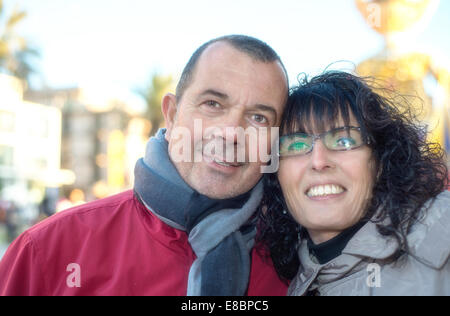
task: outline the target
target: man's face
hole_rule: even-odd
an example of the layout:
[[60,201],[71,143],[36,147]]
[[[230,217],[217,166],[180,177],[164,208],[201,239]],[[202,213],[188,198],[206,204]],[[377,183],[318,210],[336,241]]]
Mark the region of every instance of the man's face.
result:
[[[222,199],[237,196],[246,192],[253,188],[262,176],[260,169],[264,162],[248,158],[250,151],[260,151],[258,144],[268,143],[268,148],[260,148],[267,154],[270,150],[270,127],[279,126],[282,112],[288,91],[285,74],[278,62],[264,63],[255,60],[224,42],[217,42],[208,47],[200,57],[194,71],[192,81],[183,94],[179,103],[175,105],[175,96],[166,96],[163,102],[167,128],[166,137],[169,143],[169,153],[174,164],[183,179],[195,190],[212,198]],[[247,130],[249,127],[257,131],[268,129],[267,137],[259,135],[257,144],[249,141],[249,137],[238,137],[238,130]],[[180,145],[180,131],[190,133],[190,149]],[[179,147],[189,158],[184,161],[175,160],[173,152],[179,152]],[[245,160],[239,160],[238,151],[242,153],[245,148]],[[234,157],[232,162],[228,157]]]

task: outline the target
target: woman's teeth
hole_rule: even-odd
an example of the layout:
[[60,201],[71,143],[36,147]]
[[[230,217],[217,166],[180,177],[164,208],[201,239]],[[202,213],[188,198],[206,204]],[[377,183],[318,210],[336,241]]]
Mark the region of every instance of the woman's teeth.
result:
[[319,186],[315,186],[309,189],[307,193],[308,198],[309,197],[313,197],[329,195],[335,195],[344,192],[344,188],[338,185],[321,185]]

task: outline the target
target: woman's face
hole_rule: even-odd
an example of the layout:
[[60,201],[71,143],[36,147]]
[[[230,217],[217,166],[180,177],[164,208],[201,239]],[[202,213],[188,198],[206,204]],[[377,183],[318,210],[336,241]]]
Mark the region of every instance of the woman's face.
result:
[[[371,197],[375,176],[375,165],[372,155],[372,151],[367,145],[348,151],[331,151],[324,146],[322,139],[315,142],[313,150],[308,155],[285,157],[280,160],[280,167],[278,173],[278,177],[289,211],[298,223],[307,229],[310,236],[316,244],[324,242],[336,236],[342,231],[356,224],[364,216],[367,203]],[[357,121],[352,116],[349,125],[359,127]],[[335,127],[344,127],[343,119]],[[318,134],[316,130],[312,133]]]

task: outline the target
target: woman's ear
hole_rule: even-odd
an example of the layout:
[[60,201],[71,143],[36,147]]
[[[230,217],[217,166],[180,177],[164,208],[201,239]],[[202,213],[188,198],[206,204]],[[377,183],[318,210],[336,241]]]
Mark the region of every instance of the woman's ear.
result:
[[166,140],[170,139],[171,132],[175,123],[177,112],[177,108],[176,97],[173,93],[169,93],[164,96],[162,100],[161,107],[164,118],[167,131],[166,132]]

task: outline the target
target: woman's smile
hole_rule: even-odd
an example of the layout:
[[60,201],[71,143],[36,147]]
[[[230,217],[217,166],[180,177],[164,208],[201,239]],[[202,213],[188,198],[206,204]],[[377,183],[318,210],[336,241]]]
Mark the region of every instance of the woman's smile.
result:
[[310,187],[306,192],[306,194],[309,198],[314,199],[332,198],[340,195],[346,191],[347,190],[343,187],[337,184],[326,184],[324,185],[315,185]]

